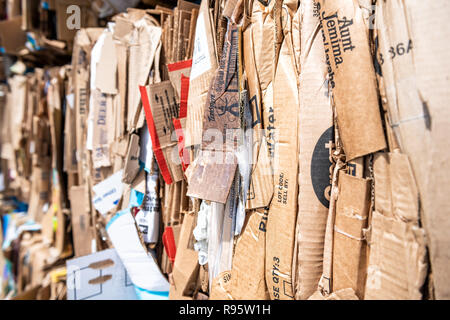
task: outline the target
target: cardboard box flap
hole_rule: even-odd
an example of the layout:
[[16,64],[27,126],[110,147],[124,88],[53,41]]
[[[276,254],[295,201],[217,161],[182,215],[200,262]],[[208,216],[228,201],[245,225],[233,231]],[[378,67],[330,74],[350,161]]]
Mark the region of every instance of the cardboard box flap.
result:
[[[328,1],[322,0],[318,2],[321,19],[323,38],[327,63],[329,67],[329,81],[335,103],[340,133],[347,161],[384,149],[386,145],[379,108],[376,80],[369,44],[368,34],[358,2],[352,1]],[[350,92],[347,88],[353,88]]]
[[204,107],[212,78],[218,65],[216,53],[215,40],[215,31],[212,27],[212,23],[209,12],[209,0],[203,0],[200,6],[196,24],[192,66],[190,77],[189,94],[187,119],[186,130],[186,146],[201,144],[202,138],[202,126]]
[[404,222],[398,219],[385,216],[374,210],[372,218],[371,249],[370,254],[369,265],[367,271],[367,280],[364,299],[369,300],[422,300],[422,289],[428,271],[427,264],[425,241],[425,231],[412,223]]
[[374,175],[376,183],[375,186],[375,210],[387,217],[394,217],[401,220],[418,223],[419,219],[419,207],[418,192],[408,157],[400,153],[376,153],[374,159]]
[[364,296],[364,289],[366,278],[366,243],[363,228],[367,227],[368,223],[371,189],[371,180],[351,176],[341,171],[339,177],[339,193],[336,205],[336,215],[334,229],[333,252],[333,277],[332,281],[333,291],[348,288],[355,290],[357,296],[361,298]]
[[103,43],[101,54],[99,61],[97,65],[95,81],[96,81],[95,85],[102,93],[111,94],[117,94],[117,66],[118,62],[115,45],[114,43],[112,34],[108,32],[105,37]]

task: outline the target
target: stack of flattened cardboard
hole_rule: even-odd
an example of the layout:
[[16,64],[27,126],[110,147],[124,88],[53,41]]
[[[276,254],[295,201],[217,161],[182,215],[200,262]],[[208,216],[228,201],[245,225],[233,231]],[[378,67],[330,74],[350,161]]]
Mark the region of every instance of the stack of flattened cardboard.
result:
[[241,300],[444,299],[449,297],[448,232],[450,222],[444,200],[449,183],[448,154],[449,91],[448,50],[441,40],[450,34],[450,29],[442,22],[450,12],[450,5],[441,0],[432,2],[391,0],[263,0],[141,1],[77,1],[55,0],[38,7],[35,1],[8,1],[6,20],[0,21],[0,82],[0,237],[1,299],[126,299]]

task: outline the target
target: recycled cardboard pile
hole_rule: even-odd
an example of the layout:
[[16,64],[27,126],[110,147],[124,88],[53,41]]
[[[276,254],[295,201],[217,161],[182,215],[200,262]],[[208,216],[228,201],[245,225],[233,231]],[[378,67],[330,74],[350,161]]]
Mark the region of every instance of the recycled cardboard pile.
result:
[[[0,21],[1,69],[0,103],[1,121],[0,237],[1,299],[268,299],[295,300],[384,299],[450,299],[450,210],[446,200],[450,176],[449,164],[450,90],[450,49],[444,40],[450,36],[450,26],[444,22],[450,11],[449,1],[351,0],[214,0],[166,2],[164,7],[159,1],[3,1],[0,14],[8,19]],[[82,27],[78,31],[70,29],[71,18]]]

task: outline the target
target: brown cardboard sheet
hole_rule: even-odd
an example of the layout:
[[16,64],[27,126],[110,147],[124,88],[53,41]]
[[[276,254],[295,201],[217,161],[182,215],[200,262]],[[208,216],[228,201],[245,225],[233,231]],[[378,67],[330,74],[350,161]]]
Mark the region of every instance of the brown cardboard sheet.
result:
[[346,156],[348,161],[361,156],[386,148],[386,143],[382,126],[378,102],[376,78],[369,46],[368,31],[364,23],[362,11],[357,1],[338,0],[338,1],[323,0],[318,1],[322,27],[323,39],[328,67],[330,85],[336,109],[340,133]]
[[421,204],[423,208],[423,217],[422,222],[427,233],[436,299],[450,299],[450,272],[448,266],[450,262],[450,235],[447,231],[450,227],[448,196],[444,189],[450,182],[450,176],[447,164],[450,160],[448,149],[448,129],[450,125],[450,112],[447,106],[450,100],[449,81],[450,68],[448,62],[450,55],[448,42],[441,40],[449,37],[450,27],[446,22],[450,4],[443,0],[428,2],[416,1],[406,2],[396,1],[378,1],[376,20],[379,49],[377,53],[377,60],[381,66],[386,91],[387,107],[392,128],[399,144],[401,151],[409,157],[420,195]]

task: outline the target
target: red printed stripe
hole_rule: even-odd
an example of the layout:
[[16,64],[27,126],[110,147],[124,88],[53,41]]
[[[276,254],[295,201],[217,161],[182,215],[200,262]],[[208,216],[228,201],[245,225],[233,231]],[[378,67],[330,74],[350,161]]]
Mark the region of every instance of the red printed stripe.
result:
[[167,163],[160,145],[159,139],[156,130],[151,110],[146,88],[145,86],[138,86],[141,94],[141,98],[145,113],[147,123],[153,146],[153,151],[155,155],[156,159],[162,175],[166,184],[172,184],[172,178],[170,172],[168,168]]
[[175,260],[176,254],[176,246],[172,227],[168,226],[163,233],[162,238],[164,247],[167,255],[173,266]]
[[169,73],[170,72],[176,71],[181,69],[190,68],[192,65],[192,59],[187,60],[183,61],[182,61],[170,64],[167,65]]
[[179,118],[186,118],[187,116],[188,92],[189,94],[189,77],[185,77],[183,73],[181,76],[181,81],[180,100],[180,105]]

